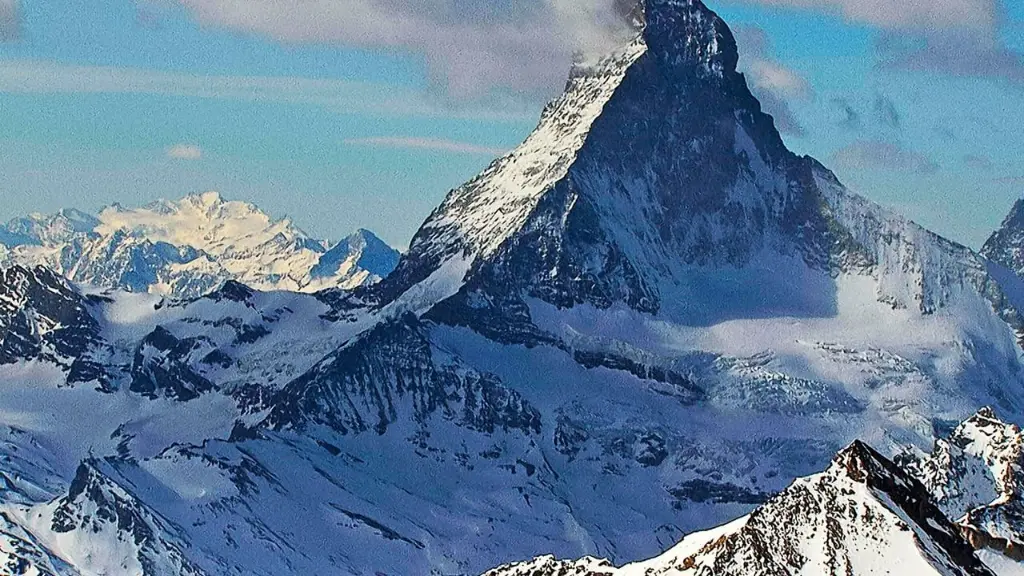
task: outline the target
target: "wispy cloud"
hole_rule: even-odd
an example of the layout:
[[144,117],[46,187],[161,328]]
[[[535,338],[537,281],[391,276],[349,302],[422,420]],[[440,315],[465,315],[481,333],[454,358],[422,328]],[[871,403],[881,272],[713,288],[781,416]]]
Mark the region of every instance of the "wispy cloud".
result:
[[389,85],[360,82],[289,77],[229,76],[210,76],[132,68],[69,65],[30,60],[0,60],[0,92],[17,93],[115,94],[119,93],[144,94],[272,103],[317,105],[344,113],[380,114],[389,116],[470,118],[500,121],[520,121],[533,120],[536,114],[523,105],[505,102],[499,104],[454,103],[435,101],[422,93]]
[[991,159],[985,156],[974,154],[968,154],[963,157],[964,166],[977,170],[990,170],[994,168],[994,165]]
[[739,67],[748,77],[751,89],[759,99],[765,111],[775,118],[777,128],[782,132],[800,136],[807,132],[797,118],[790,104],[790,100],[810,100],[814,98],[814,92],[809,82],[798,72],[782,64],[771,56],[771,43],[765,31],[757,26],[744,26],[736,28],[734,32],[741,54]]
[[192,144],[177,144],[170,147],[166,150],[166,155],[170,158],[178,160],[200,160],[204,154],[200,146]]
[[996,25],[999,17],[998,0],[734,0],[740,2],[799,8],[814,8],[837,12],[851,22],[867,24],[882,28],[902,29],[941,28],[970,29],[988,29]]
[[365,0],[305,0],[297,3],[278,0],[178,0],[202,24],[256,33],[284,42],[324,42],[371,48],[394,48],[423,55],[435,80],[445,84],[455,94],[483,93],[496,86],[521,90],[536,88],[546,91],[561,84],[575,50],[602,51],[620,40],[627,28],[624,14],[633,4],[628,0],[436,0],[427,1]]
[[374,137],[345,139],[344,143],[349,145],[393,148],[414,149],[463,154],[497,156],[506,153],[507,149],[483,146],[475,144],[451,140],[401,136],[392,137]]
[[0,42],[15,40],[20,36],[20,14],[18,0],[0,0]]
[[1003,39],[1006,26],[1004,0],[731,0],[737,2],[807,9],[816,9],[839,14],[852,23],[869,25],[881,31],[877,47],[884,65],[893,68],[939,72],[962,76],[990,77],[1024,81],[1024,58],[1007,46]]
[[994,182],[998,184],[1013,186],[1017,186],[1024,187],[1024,176],[1009,176],[995,179]]
[[905,172],[923,175],[935,173],[940,168],[935,162],[918,152],[903,148],[898,145],[883,141],[861,140],[852,143],[836,152],[833,156],[833,160],[837,165],[854,169],[877,169],[895,172]]

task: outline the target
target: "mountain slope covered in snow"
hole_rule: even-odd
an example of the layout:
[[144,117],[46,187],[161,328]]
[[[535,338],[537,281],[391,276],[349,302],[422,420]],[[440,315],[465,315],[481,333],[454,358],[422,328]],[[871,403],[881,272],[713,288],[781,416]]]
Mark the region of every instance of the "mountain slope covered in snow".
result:
[[[139,211],[108,210],[94,223],[70,212],[43,234],[32,223],[9,227],[8,237],[67,238],[89,228],[85,252],[138,248],[126,262],[189,260],[160,271],[238,265],[237,282],[182,281],[205,295],[168,301],[155,294],[81,288],[46,270],[13,266],[0,286],[0,432],[7,430],[0,458],[0,510],[14,525],[7,533],[49,569],[92,570],[97,542],[80,521],[64,545],[41,513],[64,501],[80,512],[94,505],[73,488],[83,462],[99,472],[96,493],[127,505],[133,525],[148,527],[152,540],[101,525],[100,533],[125,558],[193,568],[208,574],[478,574],[491,567],[548,553],[561,558],[606,557],[610,568],[660,556],[684,537],[746,516],[703,561],[770,560],[776,550],[808,566],[849,565],[854,576],[876,569],[859,553],[865,542],[889,542],[888,557],[943,574],[981,573],[963,547],[949,500],[932,507],[918,485],[891,469],[885,458],[927,450],[955,424],[991,404],[1010,422],[1024,422],[1023,281],[1000,265],[851,193],[818,162],[790,153],[736,68],[737,46],[727,25],[699,0],[642,0],[636,7],[637,36],[617,53],[575,66],[564,94],[545,109],[537,130],[518,148],[448,196],[426,221],[392,275],[371,286],[309,294],[255,288],[292,288],[298,277],[331,278],[374,262],[395,263],[372,239],[353,239],[332,255],[289,227],[207,195]],[[774,514],[824,539],[833,555],[814,557],[787,533],[751,521]],[[984,486],[963,506],[976,510],[1003,489]],[[197,222],[214,222],[200,246],[183,246]],[[826,528],[840,519],[851,542],[829,542]],[[794,515],[787,502],[807,498],[813,516]],[[879,453],[858,446],[830,465],[836,453],[860,438]],[[48,260],[60,273],[81,281],[61,257]],[[744,543],[763,539],[778,545],[760,552]],[[273,275],[246,277],[256,261]],[[159,286],[171,286],[177,276],[158,276]]]
[[223,200],[215,191],[186,197],[178,201],[158,201],[140,209],[126,209],[117,205],[104,209],[96,217],[69,209],[49,216],[33,216],[16,219],[0,229],[0,262],[31,266],[44,265],[77,282],[135,292],[152,292],[180,298],[197,297],[231,279],[259,288],[310,292],[327,288],[349,289],[378,281],[393,270],[399,254],[368,231],[362,229],[328,249],[324,242],[311,238],[288,220],[274,220],[250,203]]
[[550,556],[493,569],[483,576],[650,576],[663,575],[770,576],[785,574],[878,576],[895,573],[921,575],[970,575],[987,576],[992,574],[955,527],[930,500],[925,487],[865,444],[856,442],[838,454],[824,473],[800,479],[749,515],[712,530],[690,535],[660,557],[615,569],[609,562],[590,558],[578,561],[558,561]]

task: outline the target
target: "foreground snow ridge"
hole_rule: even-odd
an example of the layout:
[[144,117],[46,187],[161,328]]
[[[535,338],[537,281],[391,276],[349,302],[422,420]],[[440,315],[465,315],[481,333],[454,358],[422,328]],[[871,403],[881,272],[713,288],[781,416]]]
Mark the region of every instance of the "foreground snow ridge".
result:
[[590,558],[565,563],[548,556],[491,570],[483,576],[644,576],[671,575],[772,576],[777,574],[878,576],[898,573],[924,576],[989,575],[993,573],[981,562],[961,533],[932,502],[925,486],[859,440],[839,453],[824,473],[801,479],[749,515],[714,530],[690,535],[674,548],[652,560],[615,568],[607,561]]

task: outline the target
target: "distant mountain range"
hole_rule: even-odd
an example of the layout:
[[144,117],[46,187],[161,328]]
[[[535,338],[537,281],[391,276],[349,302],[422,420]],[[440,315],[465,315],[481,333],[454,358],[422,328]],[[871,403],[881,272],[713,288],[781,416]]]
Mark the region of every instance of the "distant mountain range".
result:
[[250,203],[224,200],[214,191],[173,201],[159,201],[138,209],[126,209],[117,205],[104,209],[96,216],[68,209],[49,216],[35,215],[16,219],[0,228],[0,262],[27,266],[44,265],[77,282],[133,292],[151,292],[179,298],[196,297],[209,292],[232,279],[260,289],[310,292],[330,288],[350,289],[379,281],[394,269],[400,254],[367,230],[360,230],[333,246],[308,236],[288,220],[274,220]]
[[637,36],[614,54],[574,65],[563,94],[545,108],[537,128],[523,144],[456,189],[429,215],[400,259],[365,234],[329,248],[250,206],[208,194],[134,210],[110,208],[94,218],[74,212],[17,221],[4,229],[8,260],[46,266],[9,265],[0,276],[0,573],[96,575],[623,576],[749,576],[1016,575],[1024,572],[1024,437],[1015,423],[1024,422],[1024,282],[1016,258],[1024,249],[1024,219],[1011,216],[982,253],[952,242],[851,192],[821,163],[789,151],[736,68],[739,52],[728,25],[699,0],[639,0],[632,6]]

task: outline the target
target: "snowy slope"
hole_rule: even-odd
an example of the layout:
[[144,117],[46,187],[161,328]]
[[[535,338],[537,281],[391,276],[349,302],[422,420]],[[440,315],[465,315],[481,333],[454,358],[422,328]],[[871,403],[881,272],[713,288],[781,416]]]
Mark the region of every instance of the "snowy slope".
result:
[[859,441],[838,454],[825,472],[799,480],[750,515],[710,531],[688,535],[682,542],[657,558],[616,569],[606,561],[587,559],[576,562],[560,562],[549,556],[488,571],[484,576],[641,576],[670,575],[773,576],[778,574],[879,576],[893,573],[921,575],[992,575],[959,532],[928,499],[926,489],[891,462]]
[[171,574],[186,576],[200,576],[204,573],[186,559],[182,550],[184,546],[173,534],[176,530],[106,475],[101,462],[87,459],[78,468],[67,494],[47,504],[21,511],[23,525],[42,537],[42,544],[73,566],[81,574],[137,574],[148,576]]
[[324,242],[309,237],[287,220],[273,220],[252,204],[225,200],[213,191],[174,201],[159,201],[139,209],[126,209],[116,205],[105,209],[96,217],[68,209],[53,215],[15,219],[0,231],[0,261],[29,265],[45,265],[77,282],[137,292],[150,292],[183,298],[200,296],[231,278],[261,289],[278,289],[310,292],[326,288],[349,289],[378,281],[393,269],[399,254],[367,231],[361,229],[328,250]]
[[1024,434],[1018,426],[1000,420],[991,409],[985,408],[955,428],[948,437],[938,439],[932,452],[925,457],[906,457],[906,464],[911,472],[924,483],[946,515],[960,524],[974,545],[995,555],[1004,554],[1003,563],[1017,563],[1017,570],[1024,570],[1024,515]]

